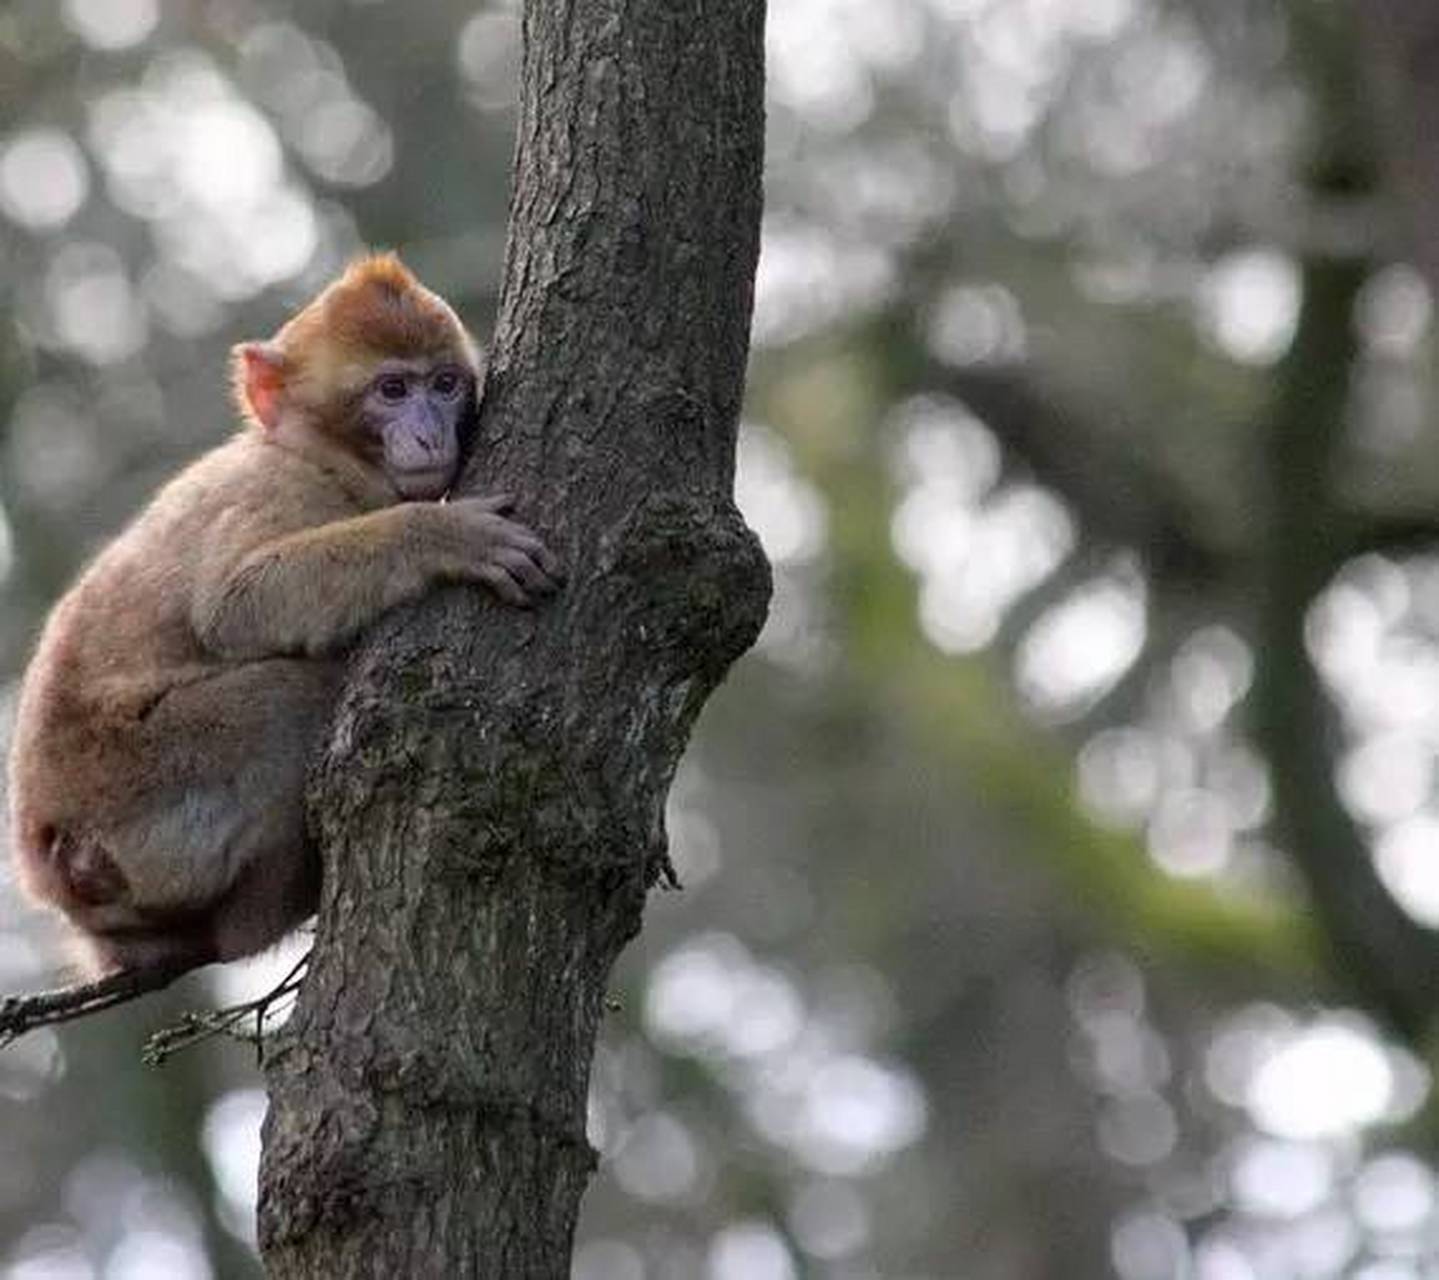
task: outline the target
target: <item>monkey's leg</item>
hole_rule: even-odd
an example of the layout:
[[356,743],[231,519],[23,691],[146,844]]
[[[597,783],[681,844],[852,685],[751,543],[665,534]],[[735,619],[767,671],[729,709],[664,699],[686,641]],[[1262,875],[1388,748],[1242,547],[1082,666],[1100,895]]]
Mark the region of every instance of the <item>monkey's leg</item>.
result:
[[316,911],[320,887],[320,864],[318,853],[306,834],[303,806],[303,770],[289,780],[293,785],[277,787],[267,795],[259,790],[253,794],[256,805],[241,868],[227,893],[216,904],[212,915],[211,932],[218,960],[230,960],[256,953],[277,942]]
[[[115,865],[134,874],[114,900],[80,906],[70,914],[88,936],[99,969],[145,968],[174,963],[196,965],[248,955],[270,946],[315,911],[319,888],[319,861],[306,835],[303,805],[304,769],[259,768],[242,771],[227,790],[186,795],[181,803],[98,839],[110,838]],[[178,861],[169,852],[183,846],[188,856]]]
[[168,694],[147,727],[148,740],[176,758],[156,760],[157,773],[183,779],[179,785],[154,790],[139,809],[89,828],[73,840],[86,866],[108,863],[116,890],[104,900],[72,904],[65,911],[87,936],[101,968],[148,966],[178,960],[197,964],[253,953],[272,943],[314,911],[318,889],[317,862],[305,832],[303,798],[306,758],[330,714],[336,672],[326,664],[295,660],[270,660],[234,668]]

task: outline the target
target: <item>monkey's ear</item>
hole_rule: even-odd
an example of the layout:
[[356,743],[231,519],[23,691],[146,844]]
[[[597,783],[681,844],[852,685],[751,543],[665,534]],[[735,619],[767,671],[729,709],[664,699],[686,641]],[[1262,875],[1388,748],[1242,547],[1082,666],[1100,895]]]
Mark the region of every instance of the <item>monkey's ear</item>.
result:
[[267,430],[273,430],[279,422],[288,363],[282,350],[271,342],[250,342],[237,345],[232,352],[232,377],[235,399],[242,414]]

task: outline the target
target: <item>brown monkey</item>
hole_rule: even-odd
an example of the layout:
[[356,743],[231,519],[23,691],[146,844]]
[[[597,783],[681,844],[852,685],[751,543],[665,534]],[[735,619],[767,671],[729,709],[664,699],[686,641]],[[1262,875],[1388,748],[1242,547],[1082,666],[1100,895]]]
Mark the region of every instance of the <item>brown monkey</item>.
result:
[[555,589],[556,561],[528,529],[504,517],[504,498],[468,498],[444,502],[475,414],[477,356],[473,343],[446,302],[423,287],[392,255],[360,260],[266,342],[242,344],[233,352],[234,393],[247,428],[182,472],[88,569],[51,615],[23,682],[10,765],[11,817],[21,884],[76,925],[97,970],[195,964],[243,956],[268,946],[314,911],[319,861],[304,832],[304,762],[332,711],[344,649],[381,614],[444,582],[475,581],[517,606]]

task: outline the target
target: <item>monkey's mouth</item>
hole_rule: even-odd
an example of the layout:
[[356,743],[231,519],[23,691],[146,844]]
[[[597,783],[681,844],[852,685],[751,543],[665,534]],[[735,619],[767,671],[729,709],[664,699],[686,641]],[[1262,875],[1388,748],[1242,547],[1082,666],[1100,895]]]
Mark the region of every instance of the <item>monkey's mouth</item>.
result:
[[447,467],[422,468],[397,472],[394,476],[394,482],[397,489],[403,496],[411,498],[425,498],[438,497],[448,489],[453,476],[453,468]]

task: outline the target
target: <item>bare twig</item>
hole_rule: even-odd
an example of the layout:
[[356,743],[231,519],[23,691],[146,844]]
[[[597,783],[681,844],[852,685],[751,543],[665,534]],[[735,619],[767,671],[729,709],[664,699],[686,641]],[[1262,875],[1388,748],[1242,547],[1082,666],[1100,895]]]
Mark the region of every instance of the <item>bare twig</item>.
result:
[[166,987],[192,968],[190,964],[171,964],[119,971],[90,982],[45,992],[5,997],[0,1003],[0,1049],[6,1047],[22,1035],[38,1027],[74,1020],[133,1000]]
[[[258,1058],[262,1059],[265,1041],[265,1023],[276,1011],[273,1006],[297,991],[303,980],[311,956],[308,951],[275,987],[258,998],[212,1011],[186,1014],[179,1023],[162,1029],[150,1037],[141,1054],[147,1065],[160,1065],[171,1055],[207,1039],[224,1035],[253,1045]],[[241,1023],[253,1015],[253,1030],[237,1030]]]

